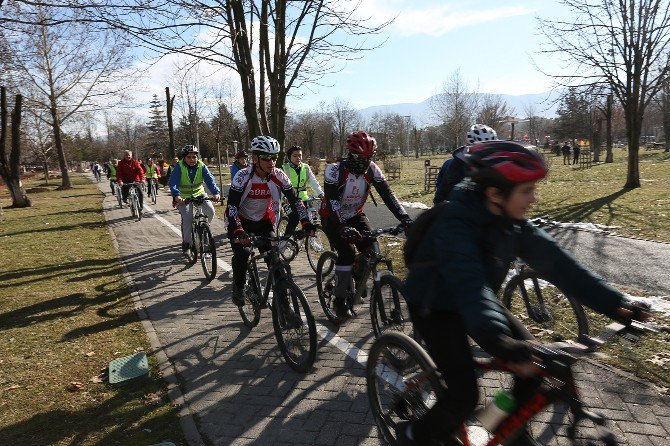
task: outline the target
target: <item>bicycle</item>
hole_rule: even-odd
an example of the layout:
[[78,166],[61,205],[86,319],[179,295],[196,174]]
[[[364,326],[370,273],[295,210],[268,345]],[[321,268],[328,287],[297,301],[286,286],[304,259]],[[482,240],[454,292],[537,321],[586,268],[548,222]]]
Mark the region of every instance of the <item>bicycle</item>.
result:
[[[314,202],[321,199],[312,197],[304,202],[308,212],[311,221],[315,223],[316,228],[315,235],[306,237],[304,243],[304,247],[310,267],[316,273],[317,263],[320,255],[326,250],[329,245],[328,240],[320,225],[315,222],[319,221],[318,209],[314,207]],[[280,253],[283,259],[290,262],[297,256],[301,246],[292,236],[291,238],[281,243],[280,248]],[[288,223],[288,216],[292,211],[291,206],[284,199],[282,205],[281,218],[278,220],[276,232],[279,234],[284,234]]]
[[[532,397],[508,414],[489,435],[481,426],[465,423],[457,436],[463,445],[470,445],[471,436],[485,434],[484,441],[477,443],[492,446],[503,444],[510,439],[534,417],[548,406],[557,402],[566,403],[572,415],[567,433],[572,442],[584,439],[588,430],[581,422],[587,420],[594,424],[598,435],[596,439],[608,446],[613,446],[617,444],[613,433],[606,428],[606,419],[601,415],[587,409],[580,398],[571,367],[582,357],[595,352],[603,345],[616,336],[621,336],[631,339],[646,333],[659,331],[648,325],[634,321],[629,327],[614,322],[606,327],[604,336],[599,339],[592,339],[591,345],[573,344],[563,342],[535,346],[533,354],[541,359],[544,366],[538,377],[543,381]],[[399,422],[416,420],[422,416],[434,405],[445,385],[432,359],[416,341],[403,333],[389,332],[376,340],[371,347],[366,368],[367,393],[381,438],[389,445],[397,444],[395,430]],[[504,360],[487,357],[474,359],[477,369],[485,371],[511,372]]]
[[215,278],[217,267],[217,261],[215,240],[212,235],[208,219],[202,207],[204,201],[213,201],[209,197],[193,197],[184,199],[184,205],[192,204],[193,208],[193,215],[191,229],[191,238],[192,242],[190,247],[186,252],[187,264],[192,266],[196,263],[198,258],[200,258],[205,278],[209,282]]
[[[567,341],[588,342],[590,332],[588,319],[582,305],[576,300],[556,290],[547,290],[541,285],[544,278],[518,258],[514,263],[514,271],[510,277],[502,293],[502,304],[533,330],[539,339],[545,341]],[[543,226],[548,223],[541,219],[530,220],[539,226]]]
[[[304,294],[292,279],[288,263],[283,260],[279,252],[279,243],[289,238],[285,236],[272,237],[251,235],[251,246],[257,248],[259,244],[270,243],[270,250],[251,255],[247,264],[244,290],[244,305],[237,307],[245,325],[251,329],[259,323],[261,309],[270,307],[271,311],[275,336],[282,355],[290,367],[296,371],[305,373],[315,362],[317,344],[315,320]],[[268,273],[262,294],[257,262],[260,258],[267,261]],[[304,236],[304,231],[299,231],[298,237]]]
[[[372,246],[365,252],[358,255],[354,265],[352,277],[346,302],[349,310],[356,316],[355,305],[360,302],[367,294],[370,287],[370,316],[374,333],[376,338],[389,329],[410,333],[413,331],[408,310],[404,302],[404,286],[401,280],[393,274],[392,261],[381,252],[377,238],[384,234],[397,235],[404,231],[403,225],[392,227],[360,232],[365,239],[374,239]],[[326,316],[332,323],[339,324],[343,321],[334,313],[335,289],[336,284],[335,265],[337,254],[327,250],[320,257],[317,266],[316,277],[317,291],[321,305]],[[368,286],[368,280],[372,278],[372,286]],[[379,268],[380,263],[385,267]]]
[[142,210],[140,206],[139,195],[137,188],[139,187],[138,183],[133,182],[129,183],[124,183],[129,186],[128,196],[127,200],[129,204],[131,212],[131,217],[136,219],[136,221],[140,221],[142,218]]
[[157,202],[158,184],[156,179],[151,178],[146,181],[150,184],[148,184],[148,193],[151,199],[152,204],[156,204]]

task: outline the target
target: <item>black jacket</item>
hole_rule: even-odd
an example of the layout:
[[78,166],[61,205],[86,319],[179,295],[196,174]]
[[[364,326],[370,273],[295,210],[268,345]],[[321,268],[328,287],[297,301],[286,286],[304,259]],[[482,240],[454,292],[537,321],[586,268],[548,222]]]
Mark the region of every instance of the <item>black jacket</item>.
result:
[[616,319],[616,310],[622,303],[623,295],[580,265],[570,254],[558,246],[546,232],[525,220],[515,221],[492,214],[484,205],[483,196],[467,178],[454,189],[444,210],[429,228],[415,250],[412,262],[417,265],[410,268],[406,285],[406,299],[413,306],[458,313],[462,318],[470,336],[491,355],[511,358],[514,354],[505,346],[505,340],[512,335],[501,304],[496,296],[514,259],[519,257],[562,291],[601,313]]

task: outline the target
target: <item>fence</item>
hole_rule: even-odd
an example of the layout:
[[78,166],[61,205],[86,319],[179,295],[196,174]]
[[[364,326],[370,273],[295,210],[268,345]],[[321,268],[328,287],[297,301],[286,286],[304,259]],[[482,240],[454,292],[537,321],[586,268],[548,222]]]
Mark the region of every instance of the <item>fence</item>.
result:
[[384,159],[383,163],[385,175],[388,180],[395,180],[400,179],[401,169],[401,164],[397,161],[393,161],[388,159]]
[[424,193],[435,192],[435,187],[436,181],[441,167],[434,166],[430,166],[430,160],[426,160],[424,166],[425,166],[424,183]]

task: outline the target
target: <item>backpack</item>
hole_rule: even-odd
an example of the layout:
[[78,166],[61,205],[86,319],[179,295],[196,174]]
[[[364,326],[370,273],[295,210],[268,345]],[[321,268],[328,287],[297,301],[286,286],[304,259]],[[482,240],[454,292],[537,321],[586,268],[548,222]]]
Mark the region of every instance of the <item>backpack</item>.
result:
[[412,262],[416,250],[431,226],[441,214],[447,206],[447,202],[441,202],[420,214],[415,220],[407,234],[403,249],[403,259],[407,268],[416,267],[434,266],[436,261],[424,262]]

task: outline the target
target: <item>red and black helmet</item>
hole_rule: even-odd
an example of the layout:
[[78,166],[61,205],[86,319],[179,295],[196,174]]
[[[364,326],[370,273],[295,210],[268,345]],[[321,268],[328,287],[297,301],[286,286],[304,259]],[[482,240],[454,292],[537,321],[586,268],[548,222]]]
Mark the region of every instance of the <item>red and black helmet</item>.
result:
[[470,176],[474,182],[484,185],[494,185],[508,186],[544,178],[548,172],[548,168],[542,156],[536,150],[527,148],[517,142],[496,140],[483,142],[473,146],[469,146],[464,158],[470,169]]
[[348,151],[370,157],[376,152],[377,146],[376,140],[366,132],[362,131],[355,131],[348,136],[346,144]]

